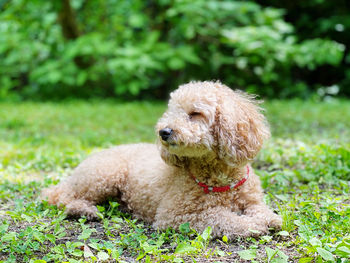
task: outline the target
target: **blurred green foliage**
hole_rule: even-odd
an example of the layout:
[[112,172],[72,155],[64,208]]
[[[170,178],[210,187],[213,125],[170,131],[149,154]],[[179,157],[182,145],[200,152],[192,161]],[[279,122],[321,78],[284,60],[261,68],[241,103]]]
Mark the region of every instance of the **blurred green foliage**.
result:
[[21,98],[56,99],[68,97],[91,97],[95,96],[129,98],[165,98],[168,92],[179,84],[191,80],[219,79],[234,88],[241,88],[264,96],[277,97],[307,96],[319,87],[319,83],[306,83],[301,72],[312,72],[324,65],[337,66],[343,60],[344,46],[330,39],[318,38],[300,40],[291,24],[284,21],[284,10],[267,7],[249,1],[181,0],[107,0],[103,1],[69,0],[44,1],[38,0],[0,0],[0,98],[13,97]]
[[287,1],[269,0],[256,0],[256,2],[265,6],[272,6],[285,9],[286,13],[285,17],[286,21],[293,24],[297,35],[302,40],[313,38],[325,38],[334,40],[343,45],[345,49],[345,53],[341,62],[336,66],[329,66],[325,65],[309,72],[299,72],[306,83],[319,83],[325,86],[329,86],[338,83],[341,88],[340,93],[344,95],[350,96],[350,54],[349,50],[350,44],[350,36],[349,32],[350,24],[350,8],[349,1],[345,0],[310,0],[306,1],[300,0]]

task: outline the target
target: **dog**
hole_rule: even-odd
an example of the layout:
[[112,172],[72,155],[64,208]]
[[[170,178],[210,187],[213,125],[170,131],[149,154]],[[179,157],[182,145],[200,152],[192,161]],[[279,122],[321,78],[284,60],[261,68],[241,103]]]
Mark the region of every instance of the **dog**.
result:
[[263,192],[260,181],[250,164],[270,135],[269,127],[258,103],[252,96],[240,91],[234,91],[219,82],[204,81],[184,84],[171,93],[168,108],[156,125],[158,144],[138,144],[117,146],[92,155],[75,168],[71,175],[57,185],[44,190],[41,197],[50,203],[64,208],[69,216],[84,216],[90,219],[98,218],[96,205],[110,198],[117,198],[126,205],[135,217],[150,223],[156,229],[178,228],[181,224],[189,222],[191,227],[202,232],[206,227],[212,226],[212,237],[221,237],[225,235],[229,238],[253,236],[267,233],[270,228],[281,229],[282,222],[281,217],[273,212],[263,201]]

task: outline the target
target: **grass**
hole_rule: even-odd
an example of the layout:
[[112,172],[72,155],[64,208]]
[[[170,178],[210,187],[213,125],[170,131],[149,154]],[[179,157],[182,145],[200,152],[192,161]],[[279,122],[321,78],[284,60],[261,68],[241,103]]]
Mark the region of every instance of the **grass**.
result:
[[84,219],[75,220],[66,218],[63,212],[38,200],[40,190],[66,176],[82,160],[91,153],[112,145],[145,141],[155,142],[154,125],[165,108],[165,104],[148,102],[119,104],[112,102],[91,102],[75,101],[63,103],[0,103],[0,262],[132,262],[136,261],[149,262],[313,262],[350,262],[350,101],[337,101],[325,103],[295,101],[269,101],[265,106],[273,135],[254,163],[266,193],[265,201],[282,215],[284,221],[282,231],[258,238],[238,239],[230,242],[224,237],[220,240],[210,240],[210,228],[198,234],[185,223],[178,230],[156,231],[142,221],[137,221],[113,200],[99,207],[101,222],[88,222]]

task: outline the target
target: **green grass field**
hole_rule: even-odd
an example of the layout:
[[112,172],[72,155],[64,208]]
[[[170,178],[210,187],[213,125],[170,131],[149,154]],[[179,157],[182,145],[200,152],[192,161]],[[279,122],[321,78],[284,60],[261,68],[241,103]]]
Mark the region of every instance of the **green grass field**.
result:
[[151,262],[253,262],[350,262],[350,101],[336,101],[324,103],[295,101],[271,101],[264,104],[271,127],[272,137],[261,152],[254,163],[266,193],[264,201],[283,216],[283,230],[258,238],[239,239],[229,242],[224,238],[220,240],[210,240],[210,227],[203,233],[197,233],[184,224],[178,230],[156,231],[142,221],[137,221],[112,200],[100,207],[101,222],[88,222],[84,219],[67,219],[62,211],[39,201],[38,197],[42,188],[55,183],[65,176],[88,155],[103,148],[118,144],[155,141],[154,125],[166,107],[163,103],[144,102],[140,103],[92,102],[74,101],[63,103],[0,103],[0,262],[132,262],[136,261]]

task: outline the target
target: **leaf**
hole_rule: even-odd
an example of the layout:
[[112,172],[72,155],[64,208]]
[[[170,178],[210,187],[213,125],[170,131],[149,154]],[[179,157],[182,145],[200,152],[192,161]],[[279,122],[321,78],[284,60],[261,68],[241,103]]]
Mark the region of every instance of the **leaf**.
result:
[[181,224],[179,227],[179,231],[184,234],[186,234],[190,232],[190,229],[188,221],[187,223]]
[[228,239],[226,235],[225,234],[222,238],[222,241],[226,243],[228,242]]
[[2,225],[0,225],[0,233],[5,232],[6,232],[9,226],[10,225],[4,224]]
[[153,245],[150,245],[148,242],[144,241],[142,242],[141,242],[140,246],[142,247],[145,253],[149,253],[154,251],[157,250],[157,246]]
[[86,245],[84,245],[84,258],[86,258],[95,257],[90,248]]
[[345,246],[340,246],[342,247],[337,248],[335,252],[338,255],[342,257],[346,257],[350,258],[350,250],[349,248]]
[[109,259],[109,255],[105,252],[102,251],[98,252],[97,256],[99,260],[103,260],[101,261]]
[[56,238],[53,234],[46,234],[46,239],[50,241],[51,243],[55,244]]
[[279,262],[287,263],[288,262],[288,258],[289,258],[285,253],[278,249],[277,248],[277,253],[279,257],[280,258],[274,258]]
[[261,244],[268,243],[272,240],[272,236],[264,235],[266,236],[262,236],[260,239],[260,242]]
[[100,212],[104,212],[105,210],[106,209],[102,206],[97,206],[98,211]]
[[10,232],[8,233],[3,235],[1,239],[1,241],[6,242],[10,242],[15,240],[16,238],[16,233],[14,232]]
[[328,251],[320,247],[315,248],[317,249],[317,251],[322,258],[327,261],[334,261],[334,256]]
[[289,232],[285,231],[281,231],[277,233],[281,236],[289,236]]
[[77,249],[72,252],[70,254],[77,257],[81,257],[83,255],[83,251]]
[[211,235],[212,229],[211,227],[207,227],[203,232],[202,235],[201,235],[204,240],[207,241],[209,240]]
[[268,247],[265,247],[266,254],[268,259],[268,263],[269,262],[274,258],[278,251],[279,250],[275,250]]
[[310,239],[309,242],[313,247],[322,247],[322,242],[316,237],[314,237]]
[[312,235],[312,231],[306,226],[304,225],[300,225],[299,228],[298,233],[301,238],[305,241],[308,241],[309,240],[311,235]]
[[189,243],[180,243],[177,247],[175,251],[175,254],[185,254],[195,252],[197,250],[194,246],[193,248]]
[[115,208],[119,206],[120,204],[118,202],[114,202],[110,201],[109,204],[112,208]]
[[84,229],[83,231],[78,237],[79,240],[84,240],[88,239],[91,235],[93,231],[91,230],[93,229],[86,228],[88,229]]
[[184,67],[185,66],[185,62],[181,59],[177,57],[173,57],[169,59],[168,64],[169,68],[173,70],[178,70]]
[[113,249],[111,251],[111,257],[114,259],[118,259],[120,255],[120,254],[117,248]]
[[30,223],[33,221],[33,218],[30,216],[23,214],[20,216],[25,220]]
[[288,263],[288,261],[286,259],[278,257],[276,258],[277,257],[274,258],[269,262],[274,263]]
[[45,240],[45,235],[42,233],[38,231],[35,231],[33,234],[34,238],[40,242],[41,243],[43,243]]
[[302,224],[303,223],[299,220],[294,220],[294,224],[300,227]]
[[74,248],[79,247],[83,247],[84,245],[84,243],[80,242],[75,242],[73,243],[72,244],[72,245]]
[[252,260],[256,258],[256,250],[254,249],[247,249],[249,250],[245,250],[239,251],[237,252],[240,257],[245,260]]
[[65,251],[62,244],[60,245],[58,245],[52,248],[52,251],[58,254],[64,254],[65,252]]

